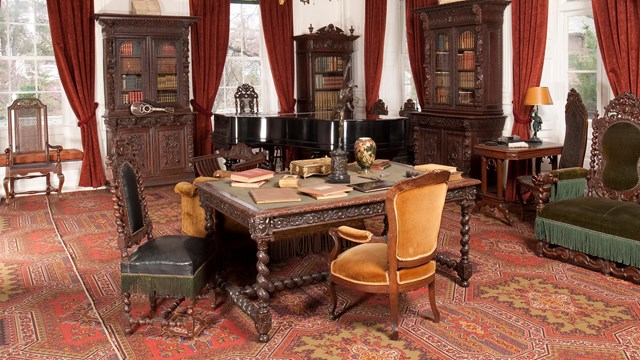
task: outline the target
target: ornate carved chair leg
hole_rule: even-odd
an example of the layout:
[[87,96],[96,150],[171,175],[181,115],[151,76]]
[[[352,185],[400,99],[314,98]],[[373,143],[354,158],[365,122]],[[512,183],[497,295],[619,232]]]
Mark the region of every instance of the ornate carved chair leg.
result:
[[148,295],[149,303],[151,311],[155,313],[155,312],[157,308],[157,298],[155,292],[153,292]]
[[439,310],[438,310],[436,305],[435,290],[435,280],[428,285],[428,286],[430,305],[432,310],[434,323],[435,321],[437,324],[440,320],[440,315]]
[[3,181],[3,185],[5,194],[5,206],[8,206],[9,204],[10,195],[9,186],[9,178],[5,177]]
[[51,184],[51,173],[47,173],[45,177],[46,179],[46,195],[50,195],[52,187]]
[[330,280],[329,285],[329,291],[331,302],[329,313],[330,317],[333,321],[337,319],[336,312],[335,314],[337,303],[336,288],[336,284]]
[[194,315],[193,303],[194,303],[190,298],[186,298],[185,300],[186,310],[186,320],[184,324],[185,329],[187,333],[187,337],[191,338],[192,337],[194,336],[195,328],[196,321]]
[[399,307],[399,293],[395,290],[391,290],[389,293],[390,308],[391,316],[392,334],[391,332],[390,339],[393,340],[398,340],[398,329]]
[[131,308],[130,293],[123,293],[122,295],[124,306],[124,320],[125,318],[124,330],[125,334],[129,335],[133,333],[136,329],[138,324],[137,323],[130,314]]

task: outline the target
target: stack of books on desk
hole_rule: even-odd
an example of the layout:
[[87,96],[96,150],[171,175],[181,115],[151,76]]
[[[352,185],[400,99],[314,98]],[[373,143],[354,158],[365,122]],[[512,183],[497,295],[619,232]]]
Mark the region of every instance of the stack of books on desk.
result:
[[348,196],[348,192],[352,190],[352,188],[344,185],[334,184],[322,184],[318,185],[298,188],[298,191],[305,194],[310,196],[318,200],[335,198]]
[[375,159],[370,168],[372,170],[383,170],[389,167],[391,164],[390,160],[386,159]]
[[242,187],[255,188],[259,187],[274,176],[275,172],[270,170],[259,168],[256,168],[247,170],[233,173],[230,175],[231,183],[231,187]]
[[462,172],[457,170],[456,166],[450,166],[438,164],[425,164],[421,165],[415,165],[413,170],[424,172],[428,172],[436,170],[445,170],[450,172],[450,176],[448,181],[463,180]]

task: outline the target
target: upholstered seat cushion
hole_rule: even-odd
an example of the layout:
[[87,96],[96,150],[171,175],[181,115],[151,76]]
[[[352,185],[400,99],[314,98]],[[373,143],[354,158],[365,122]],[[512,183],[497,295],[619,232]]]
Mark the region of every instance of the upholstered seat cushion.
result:
[[549,204],[542,209],[538,215],[539,218],[553,220],[557,222],[565,223],[603,233],[605,233],[633,240],[640,241],[640,205],[630,202],[620,201],[604,198],[600,198],[586,197],[566,200]]
[[128,263],[121,263],[121,270],[123,274],[145,274],[162,275],[185,276],[193,276],[199,269],[211,256],[213,252],[213,241],[207,239],[181,235],[169,235],[158,237],[153,241],[145,243],[132,253]]
[[[340,254],[331,264],[331,272],[332,276],[359,283],[371,285],[388,285],[388,254],[387,245],[383,243],[369,243],[358,245],[347,250]],[[414,268],[400,270],[398,274],[399,279],[399,283],[413,281],[430,276],[435,272],[436,267],[435,260],[428,263]]]

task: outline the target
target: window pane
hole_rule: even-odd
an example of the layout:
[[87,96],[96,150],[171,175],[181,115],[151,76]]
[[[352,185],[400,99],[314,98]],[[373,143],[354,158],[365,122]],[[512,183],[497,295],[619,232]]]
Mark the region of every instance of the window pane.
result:
[[58,72],[57,67],[54,60],[47,60],[43,61],[38,61],[38,91],[54,91],[61,92],[63,91]]
[[48,25],[36,25],[36,38],[37,42],[36,47],[36,55],[41,56],[54,56],[53,48],[52,43],[50,32]]
[[232,86],[236,87],[242,84],[242,68],[243,62],[238,60],[228,59],[225,68],[225,83],[224,81],[225,86]]
[[595,33],[595,26],[592,16],[572,16],[568,18],[568,58],[569,70],[597,70],[597,41]]
[[[6,60],[2,60],[4,61],[0,61],[0,92],[5,92],[9,91],[9,88],[11,76],[10,61]],[[0,102],[0,106],[4,105]],[[2,112],[1,110],[0,113]]]
[[17,60],[12,62],[11,83],[11,89],[16,93],[30,93],[35,96],[36,85],[35,82],[35,60]]
[[51,124],[63,124],[62,111],[62,99],[61,93],[40,93],[39,98],[43,104],[47,105],[47,109],[48,119]]
[[6,55],[17,56],[25,56],[34,55],[34,44],[35,30],[33,25],[9,25],[9,53]]
[[598,63],[598,48],[594,21],[592,15],[567,16],[568,42],[568,82],[569,88],[575,88],[579,93],[588,111],[595,111],[598,107],[598,85],[597,81]]
[[33,21],[32,16],[34,13],[34,0],[2,0],[2,6],[4,9],[5,5],[8,9],[9,17],[8,21],[23,23],[28,23]]
[[36,3],[35,10],[35,22],[41,24],[48,24],[48,13],[46,4],[46,0],[36,0],[35,3]]

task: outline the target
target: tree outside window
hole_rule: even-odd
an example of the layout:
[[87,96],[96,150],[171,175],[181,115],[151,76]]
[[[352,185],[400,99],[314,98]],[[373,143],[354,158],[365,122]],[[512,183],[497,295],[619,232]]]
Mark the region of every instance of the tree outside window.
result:
[[592,15],[568,16],[568,80],[569,88],[575,88],[580,94],[585,105],[589,112],[594,112],[598,107],[598,47],[593,17]]
[[261,54],[262,28],[258,3],[231,3],[229,43],[223,77],[214,104],[214,112],[227,113],[235,113],[235,101],[234,97],[237,87],[245,83],[252,85],[260,98],[262,83],[262,58]]
[[[49,27],[46,0],[3,0],[0,9],[0,103],[7,107],[15,98],[38,97],[48,108],[48,118],[51,124],[62,123],[62,113],[63,91],[55,61]],[[0,126],[7,126],[6,111],[0,111]]]

